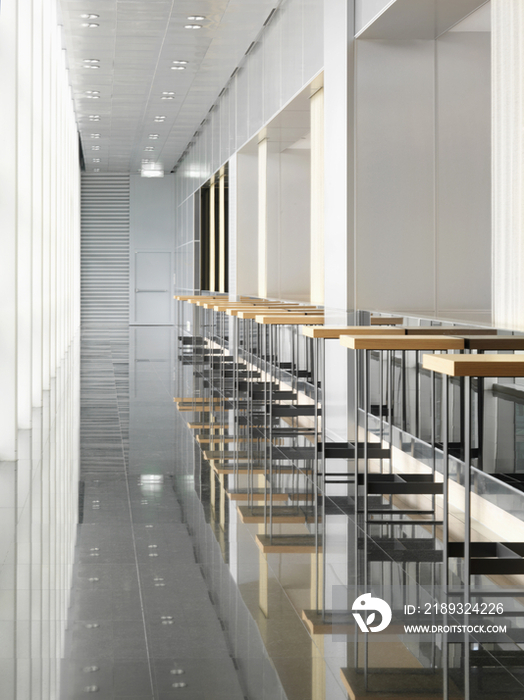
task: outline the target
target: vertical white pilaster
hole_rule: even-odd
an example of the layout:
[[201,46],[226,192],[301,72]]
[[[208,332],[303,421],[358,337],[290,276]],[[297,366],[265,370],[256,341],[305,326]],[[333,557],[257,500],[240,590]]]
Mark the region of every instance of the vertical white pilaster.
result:
[[31,336],[32,340],[32,406],[37,407],[42,407],[42,240],[43,224],[42,220],[43,212],[42,199],[43,193],[42,186],[43,122],[42,118],[43,104],[42,84],[43,80],[43,63],[42,59],[43,45],[43,10],[42,3],[36,1],[33,5],[33,35],[32,39],[33,53],[33,117],[32,124],[33,130],[32,169],[30,175],[32,179],[32,328]]
[[324,120],[325,208],[324,212],[325,242],[325,303],[328,322],[338,323],[346,321],[346,312],[354,309],[354,282],[353,278],[354,254],[354,130],[354,0],[326,0],[324,12]]
[[0,403],[0,461],[13,461],[16,457],[17,401],[17,381],[16,377],[17,351],[17,183],[16,170],[17,166],[18,124],[17,80],[18,76],[17,61],[18,32],[17,31],[17,0],[4,0],[1,10],[0,33],[0,95],[2,95],[2,109],[0,109],[0,133],[9,136],[4,138],[2,160],[5,165],[0,169],[0,218],[2,229],[2,274],[0,274],[0,327],[0,385],[2,389],[2,399]]
[[50,360],[49,356],[50,344],[50,210],[51,205],[50,186],[51,178],[50,169],[50,159],[51,147],[50,142],[51,120],[51,24],[48,11],[43,13],[43,20],[42,73],[42,215],[42,254],[41,258],[42,292],[42,389],[47,392],[50,387]]
[[492,168],[493,226],[492,263],[493,281],[492,285],[493,313],[493,322],[496,326],[524,331],[524,287],[522,283],[524,274],[524,4],[519,0],[492,0],[492,143],[493,153]]
[[258,143],[258,296],[263,297],[267,297],[267,171],[268,149],[268,142],[266,138]]
[[311,251],[310,286],[311,302],[320,305],[324,304],[324,172],[324,89],[320,88],[310,97],[311,127],[311,228],[310,247]]
[[17,110],[18,118],[16,175],[17,187],[17,330],[17,371],[18,389],[17,404],[19,429],[27,429],[31,428],[32,408],[32,256],[32,216],[33,192],[32,185],[33,151],[33,71],[32,0],[17,0],[18,18],[18,42],[17,53],[18,71]]
[[[355,247],[354,216],[354,6],[353,0],[326,0],[324,7],[324,53],[325,57],[324,78],[324,260],[324,300],[326,315],[326,323],[345,325],[348,321],[348,312],[353,311],[356,302],[354,296],[354,269]],[[353,374],[349,353],[337,343],[327,341],[325,357],[326,368],[325,407],[326,424],[334,438],[341,439],[351,438],[352,424],[349,410],[352,403],[351,381]]]

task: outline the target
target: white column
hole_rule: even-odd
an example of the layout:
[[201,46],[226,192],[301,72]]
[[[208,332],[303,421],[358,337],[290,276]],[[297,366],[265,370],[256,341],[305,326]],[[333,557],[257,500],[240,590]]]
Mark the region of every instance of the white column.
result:
[[31,210],[32,214],[32,367],[31,375],[32,381],[32,406],[37,407],[42,407],[42,238],[43,226],[42,187],[43,121],[42,117],[43,105],[42,85],[43,81],[43,63],[42,59],[43,45],[43,8],[42,3],[36,1],[33,5],[33,106],[33,135],[32,168],[31,172],[33,201]]
[[[352,319],[348,315],[354,308],[354,259],[355,255],[354,204],[354,0],[327,0],[324,6],[324,53],[325,57],[324,80],[324,253],[324,300],[326,315],[326,323],[344,325]],[[353,372],[347,361],[351,354],[337,343],[326,341],[326,401],[325,406],[326,424],[333,438],[344,440],[351,436],[352,429],[348,409],[352,403],[352,393],[348,385],[352,380]]]
[[268,262],[267,257],[267,174],[268,142],[266,138],[258,143],[258,247],[258,296],[263,297],[267,297],[267,266]]
[[17,312],[17,329],[18,427],[22,429],[31,428],[32,405],[32,222],[33,192],[32,188],[33,146],[33,129],[32,125],[33,109],[33,71],[32,0],[18,0],[18,50],[17,54],[18,68],[17,113],[18,113],[17,154],[17,282],[18,307]]
[[310,273],[310,295],[312,303],[322,305],[324,301],[324,172],[324,89],[320,88],[310,97],[311,127],[311,228],[310,247],[311,253],[310,258],[311,262]]
[[493,160],[492,164],[493,242],[492,246],[493,294],[493,322],[495,326],[524,331],[524,287],[522,283],[524,275],[524,5],[521,0],[492,0],[492,138]]
[[354,300],[353,281],[354,253],[354,134],[354,107],[353,103],[354,85],[354,0],[326,0],[324,12],[324,129],[325,136],[324,147],[325,183],[324,235],[325,301],[328,323],[346,323],[346,311],[353,310]]
[[17,244],[16,240],[17,218],[17,176],[16,178],[18,121],[17,106],[17,46],[18,42],[17,21],[17,0],[4,0],[1,10],[0,29],[0,94],[2,98],[2,107],[0,111],[0,133],[4,134],[2,160],[4,165],[0,170],[0,218],[2,229],[2,273],[0,277],[0,327],[2,331],[0,335],[0,385],[2,389],[2,399],[0,403],[0,461],[13,461],[16,457],[17,394],[16,365],[17,361],[16,350],[17,326],[16,320],[17,304],[16,274],[17,268]]
[[42,269],[42,389],[48,392],[50,385],[50,361],[49,357],[50,341],[50,222],[50,207],[51,203],[50,190],[50,143],[51,121],[50,109],[51,97],[51,33],[49,13],[44,11],[43,20],[42,75],[42,93],[43,97],[42,114],[43,123],[42,136],[42,156],[43,160],[42,177],[42,255],[41,259]]

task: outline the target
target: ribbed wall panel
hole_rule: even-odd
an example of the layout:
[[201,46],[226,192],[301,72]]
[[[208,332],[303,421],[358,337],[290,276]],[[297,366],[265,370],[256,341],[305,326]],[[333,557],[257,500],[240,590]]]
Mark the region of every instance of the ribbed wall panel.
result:
[[113,175],[82,175],[81,222],[81,316],[83,324],[101,322],[106,323],[129,324],[129,267],[130,209],[130,177],[125,174]]

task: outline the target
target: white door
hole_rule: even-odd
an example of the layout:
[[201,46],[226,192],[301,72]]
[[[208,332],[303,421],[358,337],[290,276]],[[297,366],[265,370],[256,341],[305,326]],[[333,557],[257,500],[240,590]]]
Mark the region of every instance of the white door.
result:
[[135,255],[135,273],[134,278],[135,282],[134,305],[134,323],[156,325],[173,323],[172,281],[173,277],[171,251],[140,251],[136,250]]

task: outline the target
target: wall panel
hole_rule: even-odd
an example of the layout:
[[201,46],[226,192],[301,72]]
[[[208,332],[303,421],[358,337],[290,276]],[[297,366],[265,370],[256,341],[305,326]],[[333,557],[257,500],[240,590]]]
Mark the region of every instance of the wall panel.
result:
[[489,313],[491,309],[491,102],[490,75],[491,69],[490,34],[486,32],[449,32],[437,41],[437,123],[438,145],[437,156],[438,170],[437,193],[437,310],[445,315],[447,311],[474,310]]
[[129,174],[97,175],[83,174],[82,181],[82,259],[81,277],[82,323],[98,323],[127,324],[129,320],[129,241],[130,219],[130,179]]
[[434,182],[434,118],[435,106],[434,83],[434,44],[426,41],[359,41],[357,56],[357,180],[357,225],[358,235],[355,271],[357,278],[357,307],[363,309],[380,309],[389,301],[389,308],[432,312],[435,302],[434,253],[435,237]]
[[[182,212],[186,211],[188,197],[199,189],[223,164],[273,117],[323,68],[323,4],[312,0],[285,0],[259,36],[253,47],[245,57],[197,135],[189,151],[176,166],[175,202],[177,209],[176,245],[179,252],[194,236]],[[177,290],[182,291],[181,280],[188,277],[177,260]],[[229,129],[229,140],[225,135]]]
[[524,102],[522,98],[522,87],[524,83],[523,41],[524,31],[524,6],[521,0],[492,0],[492,82],[493,90],[492,113],[493,161],[493,247],[492,253],[493,285],[493,321],[497,326],[524,331],[524,324],[524,225]]

